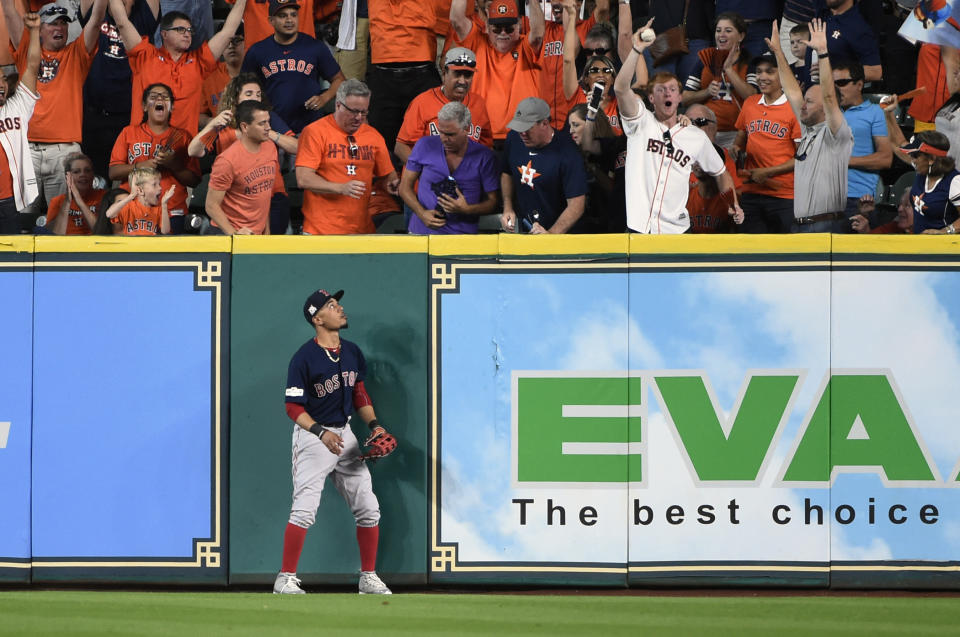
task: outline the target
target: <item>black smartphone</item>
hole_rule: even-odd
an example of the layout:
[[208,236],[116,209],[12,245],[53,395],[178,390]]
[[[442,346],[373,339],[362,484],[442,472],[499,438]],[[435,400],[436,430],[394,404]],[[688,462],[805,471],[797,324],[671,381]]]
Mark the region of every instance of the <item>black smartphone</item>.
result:
[[588,101],[588,109],[591,111],[598,111],[599,109],[604,89],[604,85],[600,83],[594,83],[592,87],[590,97]]

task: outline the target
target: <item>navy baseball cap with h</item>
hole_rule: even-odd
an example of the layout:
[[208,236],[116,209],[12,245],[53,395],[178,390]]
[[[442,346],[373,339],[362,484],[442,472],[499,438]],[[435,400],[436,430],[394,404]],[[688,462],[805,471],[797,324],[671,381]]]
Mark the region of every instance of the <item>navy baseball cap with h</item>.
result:
[[299,10],[301,8],[297,0],[270,0],[269,4],[268,15],[272,17],[282,9],[288,7],[292,7]]
[[312,319],[315,314],[332,298],[338,301],[343,297],[344,291],[340,290],[332,294],[323,289],[318,289],[309,296],[306,301],[303,308],[305,320],[312,325]]

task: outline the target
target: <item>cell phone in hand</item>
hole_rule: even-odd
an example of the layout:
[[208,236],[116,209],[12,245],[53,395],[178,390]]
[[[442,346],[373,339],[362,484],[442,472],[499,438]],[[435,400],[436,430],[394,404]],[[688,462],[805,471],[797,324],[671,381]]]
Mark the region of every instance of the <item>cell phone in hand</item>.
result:
[[598,112],[604,89],[604,85],[600,83],[594,83],[592,87],[590,96],[588,102],[588,110],[592,112]]

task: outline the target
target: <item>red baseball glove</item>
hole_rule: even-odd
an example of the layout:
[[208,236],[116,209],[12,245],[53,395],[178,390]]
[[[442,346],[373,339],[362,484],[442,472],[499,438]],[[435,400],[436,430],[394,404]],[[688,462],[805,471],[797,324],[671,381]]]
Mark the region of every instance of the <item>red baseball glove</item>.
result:
[[371,434],[364,444],[367,449],[360,458],[364,460],[373,460],[385,457],[394,451],[397,447],[397,442],[395,437],[387,432],[382,426],[377,426],[372,430]]

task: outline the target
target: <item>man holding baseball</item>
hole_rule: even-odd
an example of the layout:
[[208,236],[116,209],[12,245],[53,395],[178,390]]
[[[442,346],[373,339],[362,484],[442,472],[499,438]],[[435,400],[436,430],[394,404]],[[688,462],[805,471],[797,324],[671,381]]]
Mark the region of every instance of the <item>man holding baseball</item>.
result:
[[[290,361],[285,396],[287,414],[296,424],[293,431],[293,504],[285,533],[281,571],[277,575],[273,590],[274,594],[303,594],[296,572],[307,530],[314,522],[326,478],[332,474],[335,486],[349,505],[356,521],[356,533],[361,559],[359,594],[391,594],[390,589],[380,580],[375,571],[378,544],[380,512],[365,458],[386,456],[396,448],[396,440],[378,423],[371,400],[365,389],[366,361],[358,346],[340,337],[340,330],[347,327],[347,316],[339,302],[345,292],[341,290],[332,294],[320,288],[308,297],[303,307],[304,317],[314,330],[314,336],[298,349]],[[361,456],[358,442],[350,426],[355,413],[372,431],[364,444],[372,447],[366,456]]]
[[716,177],[719,191],[728,203],[728,212],[737,224],[742,222],[743,213],[737,202],[733,180],[706,134],[697,127],[685,125],[678,120],[677,110],[681,102],[681,88],[678,78],[671,73],[657,73],[649,82],[648,92],[654,110],[650,113],[632,87],[635,72],[638,86],[648,85],[646,64],[637,64],[643,57],[643,52],[656,38],[650,27],[652,20],[633,34],[632,48],[615,80],[614,87],[618,102],[624,132],[627,137],[626,179],[627,225],[632,231],[651,234],[675,234],[687,232],[691,225],[686,207],[690,175],[695,162],[705,174]]

